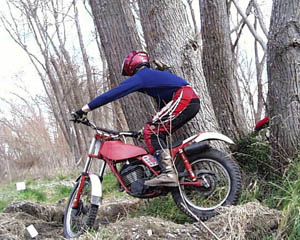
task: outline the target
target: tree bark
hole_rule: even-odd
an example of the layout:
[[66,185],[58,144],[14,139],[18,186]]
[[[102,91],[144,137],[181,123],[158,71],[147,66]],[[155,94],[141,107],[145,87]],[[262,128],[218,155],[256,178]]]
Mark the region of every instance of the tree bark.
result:
[[300,1],[296,0],[284,1],[286,0],[274,0],[273,5],[270,26],[268,46],[267,68],[269,84],[269,91],[268,95],[270,115],[270,126],[271,132],[270,136],[271,152],[272,158],[279,168],[286,165],[299,151],[300,143]]
[[[123,60],[130,51],[141,49],[141,44],[138,35],[134,18],[130,9],[130,2],[123,0],[91,0],[90,3],[95,22],[100,36],[101,43],[103,47],[109,68],[109,77],[112,86],[115,86],[125,79],[121,76],[121,68]],[[147,113],[151,111],[151,104],[148,98],[138,93],[134,93],[119,100],[121,104],[129,129],[137,129],[142,128],[149,117]]]
[[151,58],[166,64],[171,67],[171,71],[187,80],[197,91],[200,98],[201,107],[200,112],[194,119],[184,126],[178,131],[177,138],[185,138],[200,130],[205,130],[216,131],[218,127],[212,107],[211,101],[203,74],[200,55],[200,50],[197,43],[194,39],[194,34],[193,29],[189,22],[186,8],[182,1],[178,0],[166,0],[160,1],[150,0],[146,1],[140,0],[138,1],[140,12],[141,22],[143,29],[148,52]]
[[235,83],[235,68],[233,59],[232,48],[230,37],[230,32],[229,21],[226,8],[226,2],[223,0],[200,0],[201,24],[203,47],[202,61],[204,72],[210,93],[216,117],[223,133],[232,138],[238,140],[245,136],[247,131],[245,123],[246,121],[241,105],[238,100],[238,87]]

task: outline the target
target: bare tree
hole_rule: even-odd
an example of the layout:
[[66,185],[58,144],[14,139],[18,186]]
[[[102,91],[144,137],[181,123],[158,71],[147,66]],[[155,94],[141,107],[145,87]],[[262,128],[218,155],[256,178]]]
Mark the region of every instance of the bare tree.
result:
[[[90,1],[90,3],[95,22],[100,36],[102,46],[107,60],[109,71],[109,78],[112,87],[116,86],[124,79],[121,75],[121,68],[124,57],[131,51],[141,49],[141,44],[137,30],[135,20],[131,10],[129,1],[121,0],[97,0],[95,1]],[[152,109],[149,99],[138,93],[134,93],[119,100],[129,128],[134,129],[141,128],[148,119],[149,117],[149,113]],[[124,122],[122,122],[124,128]]]
[[272,157],[278,168],[286,165],[290,159],[299,153],[300,145],[300,63],[300,23],[300,1],[294,1],[274,0],[273,5],[270,26],[268,46],[267,68],[268,70],[269,88],[268,101],[269,99],[270,125],[271,133],[270,140]]
[[[265,25],[264,16],[262,12],[261,7],[256,0],[250,0],[244,13],[237,0],[231,1],[237,11],[236,21],[238,22],[231,31],[233,40],[234,39],[232,48],[234,52],[234,59],[238,70],[241,74],[237,75],[237,80],[236,85],[242,83],[240,91],[243,96],[248,99],[244,104],[244,111],[246,114],[250,110],[251,114],[246,116],[251,118],[252,124],[258,121],[267,112],[266,95],[265,91],[266,81],[263,75],[265,69],[266,55],[267,25]],[[254,56],[255,70],[252,70],[252,58],[243,56],[240,51],[239,42],[244,33],[244,27],[247,26],[254,39]],[[251,66],[251,68],[247,67],[243,69],[244,61],[248,61],[247,66]],[[252,71],[256,71],[256,75],[252,75]],[[254,83],[252,77],[256,79]],[[264,35],[260,36],[261,31]],[[236,35],[235,39],[232,35]],[[250,75],[252,79],[248,79]],[[240,96],[240,100],[242,100],[242,96]],[[251,86],[248,85],[251,81]]]
[[57,173],[57,169],[70,165],[70,153],[66,142],[62,135],[61,129],[56,127],[55,121],[49,120],[44,111],[45,106],[41,106],[41,101],[39,97],[32,97],[26,94],[19,95],[13,94],[14,100],[0,99],[1,106],[5,106],[5,113],[0,119],[0,165],[1,163],[0,173],[4,176],[8,176],[8,180],[16,180],[29,175],[42,176],[40,175],[48,176],[52,173]]
[[[7,31],[15,42],[25,51],[40,77],[47,95],[50,101],[52,111],[56,119],[73,154],[76,161],[78,160],[86,149],[88,143],[86,131],[83,131],[80,126],[72,124],[69,120],[69,113],[78,108],[91,98],[94,93],[90,91],[95,82],[95,79],[91,80],[91,67],[85,50],[78,18],[76,4],[74,7],[74,13],[72,16],[72,1],[62,2],[52,0],[50,1],[35,1],[25,0],[19,1],[7,0],[8,12],[1,15],[1,20]],[[75,22],[79,43],[84,61],[83,64],[78,64],[68,50],[68,45],[70,34],[70,20]],[[85,67],[85,74],[88,84],[82,81],[82,75],[80,65]]]
[[222,0],[200,0],[201,24],[203,47],[202,61],[204,72],[212,100],[216,117],[223,133],[234,139],[240,139],[245,135],[247,131],[245,123],[246,121],[242,107],[237,97],[238,87],[235,82],[235,65],[233,59],[232,49],[230,35],[229,19],[227,13],[226,2]]
[[[249,30],[259,43],[265,52],[266,48],[266,43],[263,39],[255,30],[253,26],[247,18],[247,17],[244,12],[243,12],[241,8],[236,0],[231,0],[235,6],[240,15],[242,16],[243,20],[247,26]],[[249,2],[252,3],[252,0]],[[257,3],[256,6],[258,6]]]
[[203,75],[200,54],[200,50],[197,41],[195,41],[193,29],[189,22],[186,8],[182,1],[177,0],[175,1],[168,0],[158,1],[152,0],[146,1],[138,0],[140,12],[141,22],[143,29],[148,52],[151,58],[166,64],[171,68],[169,70],[186,79],[197,91],[199,95],[201,108],[200,113],[187,125],[178,133],[178,137],[184,138],[197,131],[202,130],[209,130],[213,131],[217,129],[217,125],[206,83]]

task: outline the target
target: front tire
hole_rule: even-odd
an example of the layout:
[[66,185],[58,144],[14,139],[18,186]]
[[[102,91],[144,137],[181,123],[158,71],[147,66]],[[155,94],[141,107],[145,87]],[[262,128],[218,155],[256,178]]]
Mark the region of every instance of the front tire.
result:
[[65,210],[64,217],[64,236],[69,239],[77,237],[93,226],[97,215],[98,209],[98,205],[91,204],[91,183],[89,178],[87,177],[84,184],[80,198],[80,200],[77,208],[72,207],[79,189],[80,179],[75,186],[72,192]]
[[[221,206],[234,205],[238,202],[242,191],[241,174],[238,165],[229,155],[211,148],[203,152],[192,155],[188,157],[193,170],[196,174],[197,178],[205,182],[206,186],[199,187],[180,184],[180,188],[175,189],[172,193],[172,196],[179,209],[187,215],[195,219],[207,220],[209,218],[217,214],[216,209]],[[186,171],[182,162],[180,158],[176,167],[179,174]],[[191,181],[189,177],[186,176],[179,179],[179,183],[186,181]]]

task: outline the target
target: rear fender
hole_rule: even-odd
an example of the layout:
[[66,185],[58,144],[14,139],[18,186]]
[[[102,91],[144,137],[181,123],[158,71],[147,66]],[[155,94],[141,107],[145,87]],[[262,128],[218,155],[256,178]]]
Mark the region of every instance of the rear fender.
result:
[[91,181],[92,188],[91,195],[92,193],[91,199],[91,203],[95,205],[100,205],[102,200],[102,184],[98,176],[94,174],[89,174],[89,177]]
[[218,140],[223,141],[229,144],[234,144],[234,142],[228,137],[220,133],[212,132],[202,132],[204,133],[200,133],[193,141],[194,142],[200,142],[210,140]]

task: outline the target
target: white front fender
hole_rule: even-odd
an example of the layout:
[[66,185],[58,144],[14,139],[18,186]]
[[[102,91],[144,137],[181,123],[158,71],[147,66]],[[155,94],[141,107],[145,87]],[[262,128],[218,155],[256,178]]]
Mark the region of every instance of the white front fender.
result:
[[91,203],[95,205],[100,205],[102,200],[102,184],[98,176],[94,174],[89,174],[89,179],[90,177],[92,188],[91,195]]
[[194,140],[194,142],[199,142],[209,140],[220,140],[230,144],[234,144],[234,142],[228,137],[220,133],[212,132],[202,132],[204,133],[200,133]]

